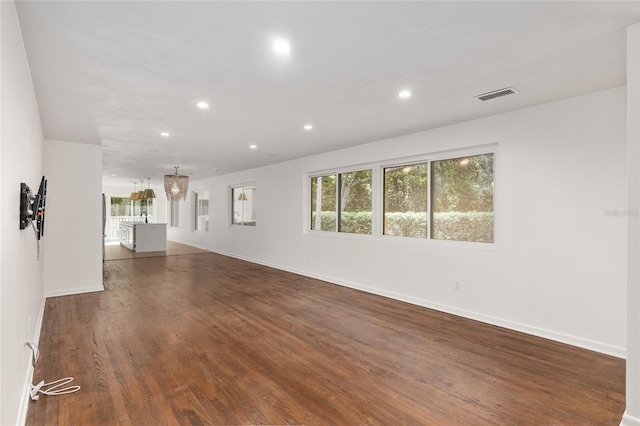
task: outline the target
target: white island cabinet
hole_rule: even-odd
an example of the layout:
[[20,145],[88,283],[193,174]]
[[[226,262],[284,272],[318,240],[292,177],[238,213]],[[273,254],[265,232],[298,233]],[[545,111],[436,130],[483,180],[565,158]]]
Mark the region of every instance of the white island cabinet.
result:
[[166,243],[167,223],[144,223],[122,222],[120,225],[120,244],[136,252],[166,251]]

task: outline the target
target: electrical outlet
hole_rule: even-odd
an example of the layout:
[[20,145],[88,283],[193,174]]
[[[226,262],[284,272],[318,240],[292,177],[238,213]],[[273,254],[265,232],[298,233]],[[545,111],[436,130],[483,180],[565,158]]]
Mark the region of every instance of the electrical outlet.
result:
[[455,281],[455,290],[459,290],[457,291],[461,290],[461,285],[460,281]]

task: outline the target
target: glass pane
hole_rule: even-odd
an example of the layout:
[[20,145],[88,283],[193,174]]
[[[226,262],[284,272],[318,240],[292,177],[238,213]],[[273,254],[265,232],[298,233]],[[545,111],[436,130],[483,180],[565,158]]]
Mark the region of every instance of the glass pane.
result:
[[337,217],[336,202],[336,175],[331,175],[327,176],[311,177],[311,230],[336,231],[336,221]]
[[131,216],[131,202],[127,196],[127,198],[123,197],[111,197],[111,217],[126,216]]
[[362,171],[344,173],[340,175],[340,222],[339,231],[343,232],[363,234],[372,234],[372,171],[370,170],[364,170]]
[[494,197],[493,174],[493,154],[480,155],[433,162],[433,229],[432,239],[480,242],[494,242]]
[[232,189],[233,217],[232,223],[247,226],[256,226],[256,207],[255,203],[256,187],[238,187]]
[[245,198],[243,208],[244,226],[256,226],[256,214],[255,201],[256,187],[245,187],[244,190]]
[[427,238],[427,221],[428,215],[427,208],[428,186],[428,163],[417,164],[385,168],[384,173],[384,225],[383,233],[387,235],[408,237]]
[[209,216],[208,213],[208,191],[201,191],[196,194],[196,224],[195,229],[198,231],[208,231]]
[[199,199],[198,208],[199,217],[200,216],[207,216],[208,214],[208,200],[206,199]]
[[244,188],[240,187],[241,188],[232,188],[232,203],[233,207],[232,218],[233,216],[232,223],[235,224],[243,224],[244,220],[244,215],[243,217],[244,209],[244,198],[246,197],[244,194]]

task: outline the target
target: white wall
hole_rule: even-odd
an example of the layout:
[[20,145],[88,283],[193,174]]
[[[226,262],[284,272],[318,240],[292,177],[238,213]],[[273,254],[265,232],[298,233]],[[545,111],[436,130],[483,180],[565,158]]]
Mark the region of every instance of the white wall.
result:
[[60,141],[46,140],[44,145],[45,171],[48,181],[45,236],[44,247],[47,252],[44,263],[46,273],[44,279],[46,297],[103,290],[102,271],[102,146]]
[[0,81],[0,255],[0,424],[5,425],[23,423],[26,412],[27,397],[25,383],[32,373],[29,350],[24,346],[25,340],[37,340],[43,306],[43,259],[47,254],[42,252],[40,262],[36,257],[36,239],[32,229],[19,230],[19,207],[20,183],[25,182],[36,191],[43,173],[42,154],[42,133],[35,95],[27,62],[14,3],[10,1],[0,1],[0,41]]
[[628,183],[627,214],[627,330],[626,395],[627,407],[621,425],[630,426],[640,426],[640,264],[640,230],[638,213],[640,209],[640,137],[638,121],[640,115],[638,94],[639,90],[640,72],[639,56],[640,46],[639,24],[628,27],[627,35],[627,163]]
[[[604,212],[626,209],[625,150],[625,86],[605,91],[455,125],[198,182],[191,182],[190,191],[205,189],[210,191],[210,233],[192,233],[191,221],[181,221],[180,230],[169,230],[169,238],[261,263],[407,301],[622,357],[626,347],[626,250],[624,217],[607,217]],[[498,142],[496,186],[498,251],[442,247],[430,243],[386,238],[351,238],[347,236],[303,234],[304,185],[306,172]],[[257,181],[257,228],[229,226],[229,185]],[[181,204],[181,218],[191,218],[192,200]],[[462,282],[462,291],[454,290],[454,280]]]

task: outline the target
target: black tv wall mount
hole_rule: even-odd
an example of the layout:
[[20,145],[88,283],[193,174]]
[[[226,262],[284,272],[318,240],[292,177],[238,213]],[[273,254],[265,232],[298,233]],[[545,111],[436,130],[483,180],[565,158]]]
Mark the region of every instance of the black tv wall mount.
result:
[[39,241],[44,234],[44,229],[45,209],[47,189],[47,179],[43,176],[37,193],[34,195],[29,186],[25,183],[20,183],[20,230],[24,229],[31,225],[34,229],[38,245],[38,259],[39,257]]

